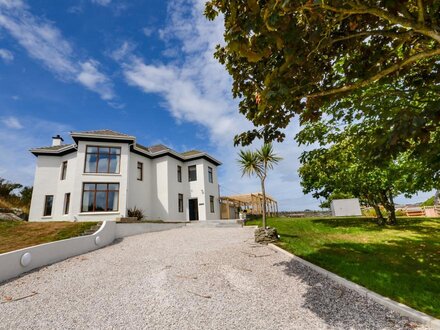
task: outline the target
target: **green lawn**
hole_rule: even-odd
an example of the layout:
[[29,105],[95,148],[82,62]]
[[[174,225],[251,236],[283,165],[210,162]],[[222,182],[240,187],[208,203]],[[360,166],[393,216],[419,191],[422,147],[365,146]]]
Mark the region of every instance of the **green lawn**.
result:
[[[271,218],[268,222],[269,226],[276,227],[281,238],[278,245],[300,257],[385,296],[436,317],[440,319],[440,219],[420,218],[398,218],[398,226],[388,227],[381,227],[376,224],[373,219],[361,218],[302,218],[298,219],[282,218]],[[260,224],[260,221],[250,221],[248,225]]]
[[0,253],[3,253],[31,246],[69,238],[81,235],[83,233],[97,224],[97,222],[36,222],[10,221],[0,220]]

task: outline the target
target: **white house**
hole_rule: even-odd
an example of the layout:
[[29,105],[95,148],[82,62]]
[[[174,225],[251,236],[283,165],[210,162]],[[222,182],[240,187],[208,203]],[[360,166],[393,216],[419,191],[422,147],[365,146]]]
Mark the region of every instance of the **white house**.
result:
[[30,221],[87,221],[114,220],[122,216],[127,216],[127,210],[135,207],[142,210],[147,219],[168,221],[211,220],[220,218],[219,189],[217,178],[217,166],[222,164],[207,153],[195,150],[179,153],[163,145],[147,147],[137,144],[136,137],[108,130],[71,132],[73,144],[63,144],[63,139],[58,135],[53,138],[52,146],[37,148],[30,150],[37,158],[34,187],[29,217]]

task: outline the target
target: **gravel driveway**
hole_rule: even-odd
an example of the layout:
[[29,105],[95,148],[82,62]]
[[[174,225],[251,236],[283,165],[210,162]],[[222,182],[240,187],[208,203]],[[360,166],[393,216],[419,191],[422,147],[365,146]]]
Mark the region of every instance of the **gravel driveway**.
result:
[[167,231],[140,235],[127,238],[111,246],[43,268],[0,286],[0,323],[0,329],[98,328],[159,329],[394,329],[412,328],[416,325],[373,302],[333,283],[311,270],[268,248],[254,244],[252,240],[253,228],[208,228],[186,227]]

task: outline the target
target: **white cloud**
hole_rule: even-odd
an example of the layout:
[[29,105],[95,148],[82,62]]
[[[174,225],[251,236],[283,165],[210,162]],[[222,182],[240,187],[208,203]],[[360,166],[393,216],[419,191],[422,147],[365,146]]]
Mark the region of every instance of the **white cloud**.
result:
[[8,63],[13,61],[14,60],[14,56],[13,53],[6,49],[1,49],[0,47],[0,57],[4,62]]
[[[127,52],[119,59],[126,81],[146,93],[155,93],[162,96],[169,111],[177,121],[196,123],[206,131],[214,155],[223,162],[220,172],[221,193],[225,195],[247,192],[261,191],[258,179],[242,177],[236,161],[238,148],[233,148],[233,136],[252,127],[251,123],[238,113],[238,102],[231,97],[231,79],[223,67],[213,57],[215,46],[222,42],[223,28],[222,21],[209,22],[203,17],[204,0],[174,0],[169,4],[167,26],[158,32],[170,50],[179,49],[170,63],[149,63],[138,54]],[[268,193],[278,199],[282,209],[293,209],[316,208],[318,203],[309,196],[303,196],[296,171],[299,165],[298,158],[301,151],[291,139],[298,126],[294,125],[289,130],[289,140],[282,144],[275,144],[276,150],[284,159],[270,175],[267,182]],[[174,50],[168,54],[173,56]]]
[[81,63],[81,71],[77,76],[77,80],[85,86],[91,90],[96,92],[105,100],[111,100],[114,96],[111,83],[109,79],[105,75],[98,71],[97,66],[98,68],[99,63],[93,60],[88,60],[88,61]]
[[22,125],[17,117],[9,116],[10,117],[5,117],[1,120],[4,125],[8,128],[13,129],[22,129],[23,127],[23,125]]
[[147,37],[150,37],[153,33],[155,30],[154,28],[146,27],[145,26],[142,30],[143,34]]
[[[96,69],[98,65],[96,61],[81,61],[75,52],[72,44],[64,38],[61,32],[51,23],[32,14],[22,2],[9,0],[0,0],[0,28],[6,29],[26,51],[33,58],[39,62],[47,69],[56,75],[60,79],[66,81],[74,81],[78,82],[90,90],[99,94],[103,100],[108,100],[114,98],[113,88],[110,81],[104,74]],[[91,68],[84,68],[85,63],[93,63],[94,69],[95,83],[91,83],[90,76],[92,73],[89,72],[89,79],[84,78],[85,70],[91,70]],[[15,5],[7,4],[14,1]]]
[[108,6],[111,2],[111,0],[91,0],[92,2],[92,3],[103,6]]

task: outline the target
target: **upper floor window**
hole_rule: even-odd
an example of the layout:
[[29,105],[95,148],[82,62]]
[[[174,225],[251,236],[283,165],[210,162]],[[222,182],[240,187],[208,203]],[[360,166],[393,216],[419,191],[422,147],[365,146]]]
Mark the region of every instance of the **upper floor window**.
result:
[[63,161],[61,171],[61,178],[59,179],[64,180],[66,179],[67,169],[68,162],[67,161]]
[[83,186],[82,207],[81,210],[83,212],[95,212],[116,211],[118,210],[119,198],[119,183],[84,183]]
[[208,179],[210,183],[213,183],[213,169],[210,167],[208,167]]
[[85,169],[85,173],[119,173],[120,168],[121,147],[111,147],[91,146],[87,146],[86,151]]
[[52,214],[53,201],[54,197],[53,195],[46,195],[45,198],[44,211],[43,216],[51,216]]
[[196,181],[197,179],[197,174],[196,165],[192,165],[194,166],[189,166],[188,169],[188,175],[189,181]]
[[139,162],[137,164],[137,180],[142,181],[143,179],[143,163]]
[[178,165],[177,168],[177,180],[178,182],[182,182],[182,167]]

